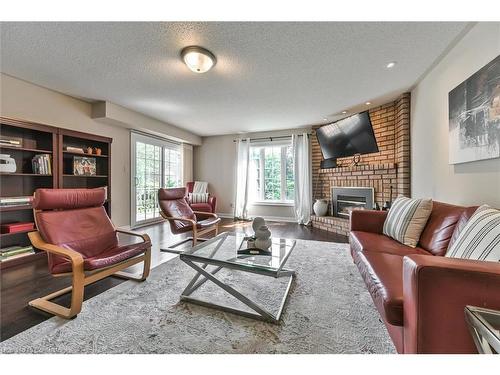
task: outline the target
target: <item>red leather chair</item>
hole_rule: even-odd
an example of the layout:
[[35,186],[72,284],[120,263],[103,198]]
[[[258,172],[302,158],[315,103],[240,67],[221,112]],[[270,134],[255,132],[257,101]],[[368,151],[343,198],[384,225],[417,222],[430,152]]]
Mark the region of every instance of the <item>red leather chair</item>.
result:
[[[193,211],[204,212],[215,213],[216,211],[216,197],[209,194],[208,201],[209,202],[203,203],[191,203],[188,198],[188,202]],[[191,193],[193,192],[194,182],[187,182],[187,193]]]
[[[142,281],[146,279],[150,271],[151,241],[147,235],[116,229],[110,220],[103,206],[105,199],[105,189],[37,189],[34,195],[33,206],[37,231],[28,234],[33,247],[48,252],[48,264],[50,272],[55,276],[72,275],[72,286],[29,302],[29,305],[39,309],[64,318],[72,318],[81,311],[85,286],[111,275]],[[138,277],[130,274],[118,272],[139,262],[145,262],[142,276]],[[67,308],[50,301],[51,299],[72,291],[71,306]],[[117,233],[140,237],[141,242],[124,245],[119,243]]]
[[193,236],[186,239],[174,245],[169,246],[172,248],[188,241],[193,241],[193,246],[197,244],[200,236],[208,233],[214,231],[216,236],[218,233],[218,225],[220,220],[215,213],[193,211],[189,205],[186,196],[186,188],[182,188],[159,189],[158,194],[160,213],[163,218],[169,222],[172,233],[177,234],[192,232]]

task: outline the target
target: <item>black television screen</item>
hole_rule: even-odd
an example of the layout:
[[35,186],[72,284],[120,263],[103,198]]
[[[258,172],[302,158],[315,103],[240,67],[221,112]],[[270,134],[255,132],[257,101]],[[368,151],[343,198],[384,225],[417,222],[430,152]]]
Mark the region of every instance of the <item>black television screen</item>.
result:
[[324,159],[334,159],[342,157],[352,156],[358,154],[364,154],[378,152],[378,148],[368,111],[351,116],[331,124],[326,125],[316,130],[317,138],[321,148]]

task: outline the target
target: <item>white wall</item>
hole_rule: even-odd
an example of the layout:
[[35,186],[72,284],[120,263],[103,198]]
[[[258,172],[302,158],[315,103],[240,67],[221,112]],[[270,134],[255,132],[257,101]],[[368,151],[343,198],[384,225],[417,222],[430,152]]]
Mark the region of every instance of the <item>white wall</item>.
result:
[[[116,226],[130,225],[130,130],[125,127],[112,125],[91,119],[91,104],[87,102],[2,74],[0,74],[0,112],[2,116],[31,121],[68,129],[105,136],[113,138],[112,147],[112,179],[111,183],[112,191],[112,219]],[[133,121],[139,121],[141,130],[146,130],[144,124],[150,122],[151,118],[134,112]],[[191,175],[192,161],[191,151],[188,146],[185,157],[188,161],[183,174]],[[187,134],[193,140],[199,142],[199,137],[192,134]],[[156,123],[155,133],[158,134],[158,124]],[[162,135],[169,137],[168,130]],[[129,128],[135,128],[131,122]],[[165,128],[169,129],[170,125],[166,124]],[[128,121],[124,117],[122,121]],[[176,133],[177,137],[182,133]]]
[[500,208],[500,158],[453,165],[448,165],[448,93],[459,84],[500,54],[500,23],[481,23],[474,26],[424,78],[414,89],[411,94],[411,134],[412,168],[411,175],[412,195],[416,197],[431,197],[436,200],[463,205],[475,205],[485,203]]
[[[203,138],[202,145],[194,147],[194,179],[200,181],[207,181],[209,184],[209,191],[217,197],[217,213],[233,217],[234,208],[237,153],[235,139],[248,137],[253,138],[290,135],[294,133],[300,134],[304,132],[309,132],[310,128],[300,128],[302,129],[287,130],[275,132],[266,132],[246,134],[244,135],[239,134],[205,137]],[[293,220],[294,216],[294,209],[290,206],[266,205],[254,205],[248,207],[249,216],[261,216],[278,219]]]

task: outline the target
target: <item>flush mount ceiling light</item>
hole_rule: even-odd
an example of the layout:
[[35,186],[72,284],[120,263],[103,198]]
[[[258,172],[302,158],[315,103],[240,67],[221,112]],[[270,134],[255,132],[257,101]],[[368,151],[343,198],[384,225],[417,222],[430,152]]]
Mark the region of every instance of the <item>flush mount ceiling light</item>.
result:
[[216,59],[214,55],[209,51],[201,47],[197,46],[191,46],[184,48],[181,52],[181,57],[188,68],[192,71],[196,73],[204,73],[210,70],[216,63]]
[[347,111],[343,110],[345,111],[342,111],[342,114],[347,114]]
[[389,62],[386,66],[387,69],[391,69],[396,66],[397,62],[395,61],[391,61],[393,62]]
[[368,101],[364,104],[368,105],[371,105],[371,102]]

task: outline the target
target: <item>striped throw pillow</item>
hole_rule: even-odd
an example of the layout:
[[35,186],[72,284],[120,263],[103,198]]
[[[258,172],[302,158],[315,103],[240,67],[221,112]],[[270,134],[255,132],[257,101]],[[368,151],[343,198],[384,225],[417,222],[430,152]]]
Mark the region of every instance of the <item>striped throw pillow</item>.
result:
[[208,201],[209,193],[189,193],[188,196],[190,203],[207,203]]
[[401,196],[394,201],[389,211],[383,227],[383,233],[388,236],[405,245],[412,247],[416,247],[422,232],[427,222],[432,210],[432,199],[412,199]]
[[484,204],[476,210],[463,229],[457,239],[448,250],[445,256],[447,257],[500,262],[500,211],[492,208]]

